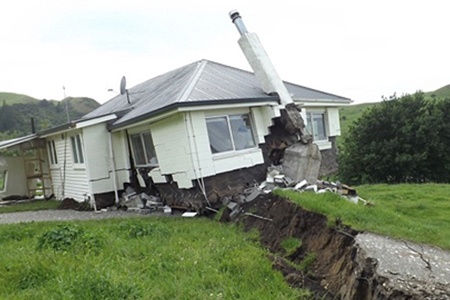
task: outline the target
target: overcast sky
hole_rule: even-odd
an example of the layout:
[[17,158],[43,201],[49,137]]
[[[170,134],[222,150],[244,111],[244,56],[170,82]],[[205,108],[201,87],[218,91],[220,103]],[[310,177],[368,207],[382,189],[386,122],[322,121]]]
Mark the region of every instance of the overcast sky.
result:
[[130,0],[123,1],[83,0],[70,1],[56,0],[16,0],[2,3],[0,22],[0,91],[24,94],[40,99],[61,99],[65,96],[84,96],[93,98],[102,103],[113,97],[118,92],[121,77],[125,75],[129,87],[166,72],[201,59],[207,59],[246,70],[250,68],[237,43],[239,35],[228,15],[229,10],[238,9],[249,31],[257,33],[274,65],[282,79],[308,87],[350,98],[356,103],[380,101],[382,96],[435,90],[450,83],[449,2],[444,0],[411,1],[395,0],[360,1],[354,0],[324,0],[320,1],[292,0],[266,1],[228,0],[224,1]]

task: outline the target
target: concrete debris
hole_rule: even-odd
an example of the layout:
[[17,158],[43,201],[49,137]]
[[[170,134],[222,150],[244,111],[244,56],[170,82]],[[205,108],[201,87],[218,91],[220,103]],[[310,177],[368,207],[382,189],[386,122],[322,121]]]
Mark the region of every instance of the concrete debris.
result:
[[172,214],[172,208],[169,206],[165,205],[163,208],[163,212],[166,214]]
[[231,197],[224,197],[222,200],[222,206],[225,209],[224,214],[226,215],[225,219],[229,221],[233,219],[241,213],[243,204],[254,201],[259,195],[272,193],[271,192],[276,189],[288,189],[300,192],[329,193],[334,193],[339,195],[348,201],[357,204],[361,201],[365,205],[371,205],[371,203],[358,196],[355,189],[339,182],[332,182],[320,180],[316,180],[314,184],[308,184],[308,181],[305,179],[298,181],[292,179],[284,174],[282,166],[272,166],[268,168],[265,181],[258,185],[256,184],[253,186],[244,190],[243,194],[234,195]]
[[258,218],[264,220],[272,222],[274,220],[269,218],[268,218],[258,215],[251,213],[244,213],[244,215]]
[[[265,182],[261,183],[257,190],[261,193],[269,193],[276,188],[292,189],[298,192],[304,192],[325,193],[329,192],[337,194],[341,196],[350,202],[357,204],[361,202],[365,205],[372,205],[370,202],[360,197],[357,193],[355,189],[338,181],[337,182],[333,182],[321,180],[316,180],[313,185],[305,179],[301,180],[295,180],[286,175],[280,166],[267,168],[268,170]],[[250,201],[257,197],[251,197],[249,201]]]
[[182,217],[187,217],[191,218],[196,216],[198,213],[196,212],[184,212],[182,215]]
[[135,209],[147,209],[156,210],[164,207],[164,203],[157,197],[149,195],[144,192],[138,194],[131,185],[127,185],[124,192],[122,194],[118,204],[118,208]]
[[300,143],[297,143],[285,149],[282,164],[283,170],[283,174],[290,178],[294,181],[299,181],[306,180],[310,184],[314,184],[319,175],[319,172],[321,160],[321,154],[319,148],[316,144],[310,143],[305,145]]

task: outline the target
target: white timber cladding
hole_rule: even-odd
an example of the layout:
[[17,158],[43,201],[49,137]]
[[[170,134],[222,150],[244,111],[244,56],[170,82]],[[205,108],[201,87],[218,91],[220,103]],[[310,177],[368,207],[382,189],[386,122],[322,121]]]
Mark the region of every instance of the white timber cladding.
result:
[[86,172],[90,185],[90,195],[94,194],[108,192],[114,190],[113,179],[113,174],[112,159],[110,154],[109,133],[106,128],[105,124],[101,123],[83,128],[83,138],[85,153],[85,160],[87,164],[86,168]]
[[84,201],[86,193],[90,193],[86,168],[79,164],[74,164],[71,141],[71,137],[80,134],[80,136],[84,154],[86,155],[86,147],[84,147],[83,136],[81,130],[77,130],[72,132],[53,135],[46,138],[46,141],[54,140],[58,163],[50,166],[50,171],[52,182],[53,190],[57,199],[72,198],[78,201]]
[[340,108],[334,107],[329,107],[325,110],[327,111],[328,125],[328,135],[331,136],[340,136],[341,132],[340,128],[339,109]]
[[27,195],[28,193],[26,177],[25,170],[24,165],[25,167],[24,157],[0,156],[0,158],[5,164],[4,166],[0,165],[0,172],[5,175],[3,189],[0,189],[0,198],[12,195]]
[[112,140],[114,156],[114,161],[116,173],[117,183],[117,189],[123,189],[123,182],[129,182],[130,168],[129,154],[126,134],[123,130],[119,132],[112,133]]
[[281,116],[280,115],[279,109],[271,106],[265,106],[261,107],[254,107],[250,108],[252,121],[253,121],[254,131],[257,144],[265,143],[265,136],[269,134],[269,127],[273,125],[273,118]]
[[[191,165],[191,155],[189,145],[187,130],[184,118],[184,114],[180,113],[159,121],[155,123],[137,127],[128,130],[129,135],[146,132],[150,132],[151,134],[159,166],[153,172],[156,176],[159,183],[162,179],[164,175],[172,175],[173,179],[178,185],[179,188],[189,188],[193,187],[192,180],[195,178],[193,169]],[[158,175],[158,168],[160,173]]]
[[[262,152],[257,145],[264,142],[264,135],[268,133],[268,128],[272,123],[267,121],[267,116],[274,116],[278,113],[270,107],[250,108],[221,109],[202,111],[181,112],[154,123],[128,129],[128,135],[146,132],[151,133],[159,166],[149,171],[155,183],[165,183],[168,175],[172,176],[173,181],[177,183],[178,188],[192,188],[196,179],[207,177],[241,168],[250,167],[264,162]],[[255,147],[243,150],[212,154],[209,141],[206,118],[236,114],[249,114],[255,139]],[[116,162],[118,156],[116,152]]]

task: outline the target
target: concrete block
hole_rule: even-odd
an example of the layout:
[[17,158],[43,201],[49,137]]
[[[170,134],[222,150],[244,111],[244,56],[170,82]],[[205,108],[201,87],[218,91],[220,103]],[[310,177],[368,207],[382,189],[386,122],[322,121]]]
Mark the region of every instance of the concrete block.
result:
[[283,161],[282,165],[284,174],[289,177],[294,181],[298,182],[305,180],[310,184],[315,184],[317,180],[319,174],[319,170],[321,161],[321,154],[319,148],[316,144],[312,143],[304,145],[300,143],[296,143],[286,149],[284,154]]

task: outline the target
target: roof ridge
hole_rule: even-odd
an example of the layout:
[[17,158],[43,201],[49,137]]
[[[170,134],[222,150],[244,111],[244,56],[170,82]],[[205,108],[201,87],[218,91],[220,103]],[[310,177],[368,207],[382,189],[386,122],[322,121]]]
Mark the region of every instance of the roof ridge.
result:
[[201,75],[206,65],[209,61],[204,59],[197,61],[198,65],[196,69],[191,77],[189,81],[186,85],[185,88],[181,94],[179,101],[186,101],[193,90]]
[[350,98],[345,97],[331,93],[322,91],[317,89],[306,87],[305,86],[294,83],[287,81],[282,80],[282,81],[285,85],[287,84],[291,85],[308,90],[324,94],[331,96],[337,97],[342,99],[351,100]]

